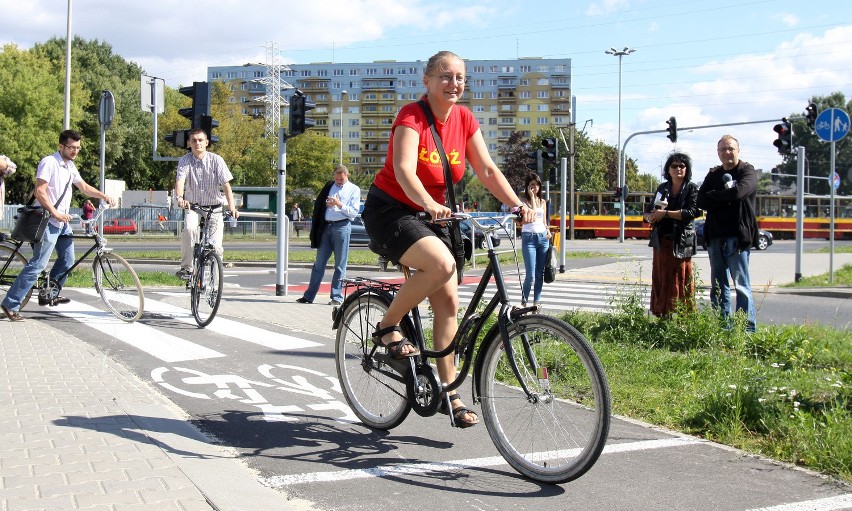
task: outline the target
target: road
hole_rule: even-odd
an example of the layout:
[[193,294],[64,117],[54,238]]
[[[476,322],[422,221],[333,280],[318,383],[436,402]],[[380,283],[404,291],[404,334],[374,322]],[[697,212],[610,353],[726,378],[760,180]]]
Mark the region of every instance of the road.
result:
[[[357,423],[338,388],[334,366],[334,332],[330,330],[331,306],[294,304],[299,288],[290,297],[275,297],[269,286],[238,286],[238,271],[229,280],[219,317],[206,329],[198,329],[189,315],[187,292],[176,288],[146,289],[146,314],[140,322],[127,325],[95,311],[102,308],[93,293],[68,289],[72,303],[54,308],[37,308],[29,313],[80,338],[125,365],[186,411],[195,425],[222,444],[236,449],[261,482],[287,496],[313,501],[315,509],[387,511],[428,507],[459,509],[716,509],[720,510],[783,509],[852,509],[852,489],[803,470],[796,470],[722,446],[615,416],[606,450],[593,469],[577,481],[561,486],[542,485],[522,478],[502,461],[482,426],[466,430],[452,429],[443,415],[423,419],[413,414],[399,427],[389,432],[373,431]],[[306,271],[301,269],[293,284],[306,281]]]

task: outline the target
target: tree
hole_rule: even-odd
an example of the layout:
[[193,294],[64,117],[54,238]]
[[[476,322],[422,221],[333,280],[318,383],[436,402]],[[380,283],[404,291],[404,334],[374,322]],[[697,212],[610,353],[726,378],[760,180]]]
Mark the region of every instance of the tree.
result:
[[[804,185],[806,191],[813,194],[826,195],[830,194],[828,178],[830,172],[831,144],[820,140],[804,119],[796,119],[792,121],[793,131],[793,147],[804,146],[807,160],[806,165],[806,176],[820,177],[824,179],[810,179]],[[852,195],[852,147],[852,136],[848,135],[834,144],[837,152],[835,157],[836,169],[841,178],[839,189],[835,192],[840,195]],[[784,156],[782,164],[778,166],[780,175],[778,185],[782,194],[791,194],[795,191],[796,179],[797,165],[795,153]],[[811,100],[816,104],[818,113],[829,108],[839,108],[848,112],[852,111],[852,100],[847,102],[842,92],[835,92],[828,96],[815,97]],[[789,117],[801,116],[801,113],[792,113]]]
[[514,190],[519,191],[523,190],[526,177],[530,172],[526,165],[531,161],[526,154],[529,150],[529,144],[523,137],[522,133],[517,131],[513,131],[505,144],[498,148],[498,154],[502,159],[502,163],[500,167],[502,171]]
[[[326,182],[331,179],[339,143],[331,138],[307,129],[306,133],[287,139],[287,170],[286,183],[288,196],[310,208],[314,199]],[[303,208],[306,215],[311,214],[307,209]]]

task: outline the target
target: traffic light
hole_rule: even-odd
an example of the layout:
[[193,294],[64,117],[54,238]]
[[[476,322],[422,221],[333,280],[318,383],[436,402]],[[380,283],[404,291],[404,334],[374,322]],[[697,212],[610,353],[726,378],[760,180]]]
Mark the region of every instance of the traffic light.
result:
[[815,127],[815,123],[817,116],[817,107],[815,103],[811,102],[807,107],[805,116],[808,127],[813,130]]
[[[179,109],[178,113],[190,120],[190,129],[194,129],[199,128],[205,131],[211,143],[218,142],[219,138],[212,135],[212,128],[218,126],[218,121],[214,120],[210,116],[210,86],[208,82],[194,82],[192,86],[180,87],[179,92],[191,98],[192,104],[188,107]],[[185,129],[175,131],[165,137],[166,140],[172,143],[175,147],[187,148],[188,134],[190,130]],[[205,117],[209,119],[205,122]]]
[[778,134],[777,139],[772,143],[777,147],[779,154],[788,155],[792,153],[792,130],[790,122],[785,118],[783,118],[781,123],[774,126],[774,131]]
[[779,168],[775,167],[771,169],[770,174],[771,183],[776,184],[777,184],[778,180]]
[[306,129],[313,128],[316,124],[316,120],[306,117],[306,113],[316,107],[315,102],[309,101],[301,90],[296,89],[295,93],[290,99],[290,116],[289,120],[290,136],[295,136],[304,133]]
[[542,155],[543,160],[550,162],[556,162],[558,157],[558,152],[557,139],[552,137],[542,139],[541,143],[544,148]]
[[219,121],[214,119],[209,115],[202,115],[201,120],[201,128],[206,134],[210,144],[218,143],[220,138],[212,133],[213,128],[219,127]]
[[665,122],[669,125],[667,129],[668,133],[667,138],[673,143],[677,143],[677,123],[676,119],[673,115]]
[[527,168],[535,171],[541,177],[543,173],[543,152],[540,148],[538,150],[527,152],[527,157],[536,161],[533,163],[527,163]]

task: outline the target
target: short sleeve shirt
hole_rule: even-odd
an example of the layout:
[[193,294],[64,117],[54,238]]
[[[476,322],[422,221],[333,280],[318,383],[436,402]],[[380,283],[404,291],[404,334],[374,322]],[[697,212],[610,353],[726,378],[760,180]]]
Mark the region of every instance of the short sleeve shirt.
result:
[[[47,195],[51,204],[56,204],[61,195],[63,200],[55,207],[59,213],[67,214],[70,208],[71,198],[73,194],[69,186],[83,181],[73,161],[67,161],[63,159],[59,151],[42,159],[39,163],[36,175],[37,180],[43,180],[47,182]],[[52,217],[49,221],[54,226],[60,227],[64,224]]]
[[232,175],[227,165],[222,157],[208,151],[200,160],[190,152],[180,158],[177,167],[177,180],[184,179],[184,199],[189,202],[206,206],[211,206],[223,203],[224,195],[221,187],[233,179]]
[[[446,204],[446,189],[443,166],[424,112],[418,103],[411,103],[401,109],[393,125],[387,157],[383,167],[374,180],[374,185],[392,197],[418,210],[423,209],[408,198],[396,179],[393,164],[393,138],[395,130],[401,125],[415,130],[419,135],[417,168],[416,174],[431,197],[438,203]],[[443,124],[436,119],[436,128],[440,137],[451,168],[453,182],[457,183],[463,178],[466,165],[465,161],[467,141],[479,130],[478,122],[469,109],[459,105],[454,105],[448,120]]]

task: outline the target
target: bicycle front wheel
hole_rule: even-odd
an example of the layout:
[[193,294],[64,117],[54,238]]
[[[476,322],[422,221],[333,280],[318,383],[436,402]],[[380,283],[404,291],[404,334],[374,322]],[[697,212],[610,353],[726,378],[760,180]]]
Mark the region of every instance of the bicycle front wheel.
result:
[[[0,270],[3,274],[0,274],[0,293],[5,297],[11,286],[27,263],[27,259],[20,253],[14,251],[14,249],[4,245],[0,245]],[[31,287],[21,301],[20,309],[24,309],[32,294],[33,290]]]
[[[404,368],[410,363],[406,360],[395,361],[382,349],[374,349],[372,334],[388,309],[389,303],[386,297],[371,292],[367,292],[346,303],[341,312],[342,316],[336,337],[336,358],[337,372],[345,398],[356,416],[367,426],[385,430],[396,427],[404,421],[412,408],[407,399]],[[403,335],[408,335],[404,330]]]
[[141,283],[135,271],[125,259],[117,254],[110,252],[104,252],[95,257],[92,268],[94,285],[108,309],[118,318],[127,322],[133,322],[142,316],[144,308],[144,297]]
[[222,278],[223,266],[220,256],[212,250],[205,253],[201,259],[201,264],[196,266],[196,275],[193,275],[193,281],[191,289],[191,307],[193,315],[199,327],[205,327],[212,321],[216,314],[220,305],[223,282]]
[[569,324],[548,315],[524,316],[509,326],[508,333],[516,364],[524,383],[530,392],[529,396],[521,387],[511,365],[499,333],[486,345],[479,380],[483,415],[488,432],[500,453],[513,468],[531,479],[549,483],[563,483],[578,478],[593,466],[603,449],[608,435],[610,416],[610,394],[603,367],[585,338]]

